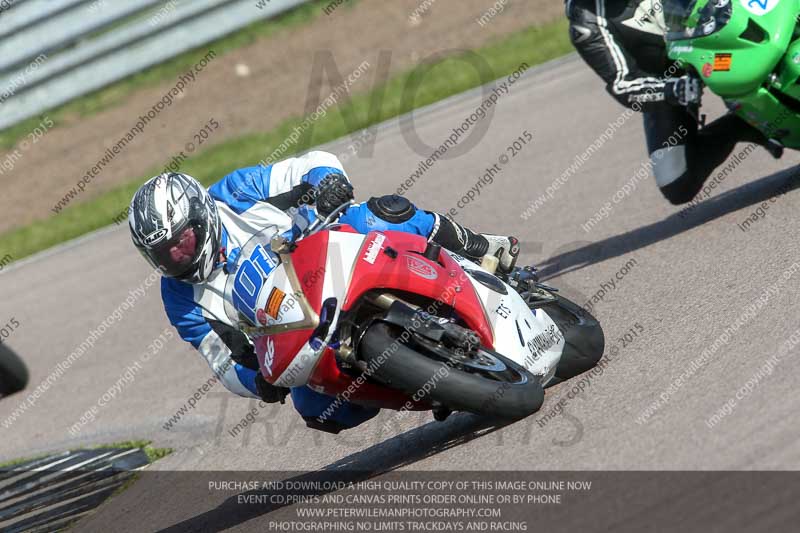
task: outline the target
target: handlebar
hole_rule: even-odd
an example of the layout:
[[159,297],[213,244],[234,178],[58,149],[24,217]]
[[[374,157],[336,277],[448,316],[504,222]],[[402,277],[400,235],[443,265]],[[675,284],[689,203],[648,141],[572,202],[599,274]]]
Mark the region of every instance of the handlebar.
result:
[[298,238],[293,241],[295,243],[317,232],[322,230],[327,226],[336,221],[349,206],[354,204],[354,200],[349,200],[339,206],[323,220],[318,218],[313,222],[302,232]]
[[270,249],[275,253],[281,255],[291,253],[295,248],[299,241],[314,234],[324,229],[339,218],[343,211],[353,204],[354,200],[349,200],[338,207],[324,219],[318,218],[313,222],[304,230],[300,234],[297,238],[289,239],[279,234],[274,235],[270,241]]

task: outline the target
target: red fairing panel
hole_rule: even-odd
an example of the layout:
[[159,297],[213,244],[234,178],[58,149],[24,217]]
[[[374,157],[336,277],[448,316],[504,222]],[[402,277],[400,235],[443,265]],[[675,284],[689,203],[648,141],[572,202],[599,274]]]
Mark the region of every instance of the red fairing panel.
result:
[[[307,299],[315,312],[319,314],[321,307],[321,300],[328,243],[328,231],[323,231],[300,241],[297,248],[292,254],[292,263]],[[312,329],[298,330],[257,338],[254,343],[255,348],[261,368],[265,367],[264,359],[272,358],[271,370],[273,375],[265,375],[265,379],[271,381],[278,378],[286,369],[313,333]]]
[[[438,262],[430,261],[421,255],[427,244],[427,240],[421,236],[395,231],[369,232],[356,264],[343,309],[348,310],[365,292],[375,289],[393,289],[417,294],[453,306],[469,327],[478,333],[485,347],[493,347],[493,334],[483,307],[466,274],[458,263],[443,250]],[[398,253],[395,259],[385,252],[388,246]]]

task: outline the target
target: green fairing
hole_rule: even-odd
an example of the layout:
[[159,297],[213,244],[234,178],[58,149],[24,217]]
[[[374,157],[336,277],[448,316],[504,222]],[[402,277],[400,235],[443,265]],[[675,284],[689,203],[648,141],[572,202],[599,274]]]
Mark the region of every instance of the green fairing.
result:
[[[737,114],[771,138],[776,138],[789,148],[800,149],[800,31],[796,20],[800,11],[800,0],[729,0],[730,6],[723,0],[699,0],[688,7],[683,25],[684,35],[677,33],[674,20],[667,37],[669,57],[699,77],[712,92],[722,97]],[[686,37],[703,31],[703,10],[725,5],[724,15],[708,35]],[[665,0],[669,12],[669,3],[678,4],[682,0]],[[725,54],[730,54],[729,70],[725,70],[727,61]],[[716,56],[718,69],[714,69]]]

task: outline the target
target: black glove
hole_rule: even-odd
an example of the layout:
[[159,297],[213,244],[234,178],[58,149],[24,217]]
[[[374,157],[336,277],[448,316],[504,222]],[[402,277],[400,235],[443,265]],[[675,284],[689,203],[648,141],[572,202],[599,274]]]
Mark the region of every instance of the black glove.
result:
[[316,189],[315,201],[318,213],[323,217],[327,217],[337,208],[341,205],[354,199],[353,188],[345,176],[340,173],[331,173],[324,177],[319,184]]
[[285,398],[290,392],[289,388],[275,386],[267,382],[259,372],[255,378],[255,383],[258,394],[263,402],[268,403],[275,403],[279,402],[283,405],[285,402]]
[[700,104],[702,96],[702,83],[696,78],[686,75],[679,78],[670,78],[666,80],[665,87],[665,100],[672,105],[685,107],[691,105]]

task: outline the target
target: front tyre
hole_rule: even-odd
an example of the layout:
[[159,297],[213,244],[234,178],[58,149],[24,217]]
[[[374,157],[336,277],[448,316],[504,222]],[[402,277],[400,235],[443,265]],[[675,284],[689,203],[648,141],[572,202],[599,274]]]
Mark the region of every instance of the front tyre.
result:
[[556,292],[554,301],[533,307],[543,309],[556,324],[564,336],[565,344],[560,361],[557,366],[555,376],[559,382],[569,379],[594,368],[600,360],[604,352],[605,342],[604,334],[598,321],[586,310]]
[[4,345],[0,343],[0,397],[6,396],[20,391],[24,389],[28,382],[29,378],[27,367],[15,353]]
[[446,364],[440,357],[420,346],[413,349],[398,339],[404,330],[383,322],[374,322],[364,334],[359,345],[359,353],[372,369],[372,376],[391,387],[423,400],[432,400],[452,410],[462,410],[481,415],[509,419],[523,418],[537,411],[544,401],[544,391],[537,377],[504,356],[484,349],[479,350],[479,355],[475,362],[455,363]]

